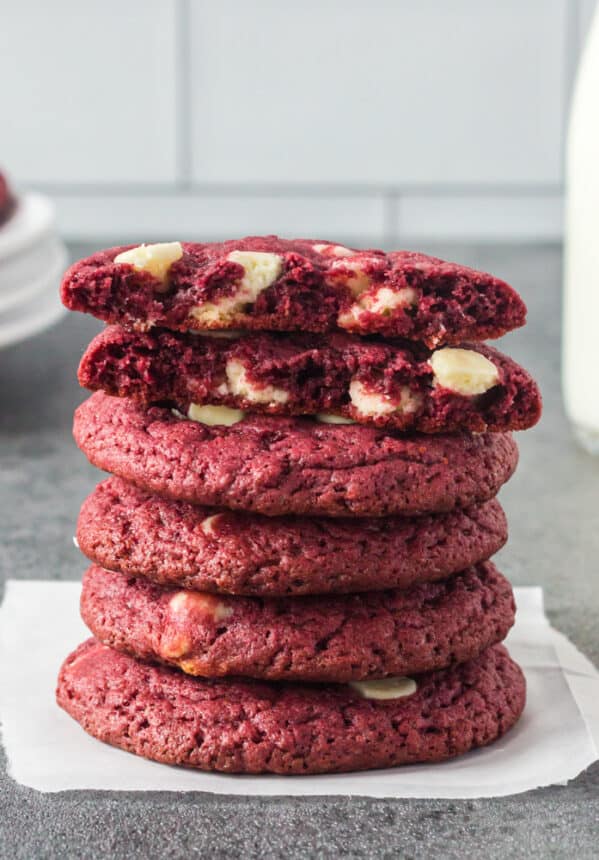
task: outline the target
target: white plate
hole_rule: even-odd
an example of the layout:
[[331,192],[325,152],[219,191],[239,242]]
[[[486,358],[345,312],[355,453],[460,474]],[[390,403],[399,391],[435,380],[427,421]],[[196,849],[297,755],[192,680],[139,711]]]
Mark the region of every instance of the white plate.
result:
[[19,251],[5,258],[0,258],[0,297],[10,294],[19,292],[20,288],[34,280],[38,280],[43,273],[55,265],[58,253],[64,250],[64,245],[60,238],[51,230],[37,242],[29,247],[24,247]]
[[61,303],[58,295],[59,273],[50,273],[39,285],[39,290],[33,295],[0,314],[0,348],[5,347],[25,339],[51,326],[66,310]]
[[[38,246],[39,250],[27,255],[20,266],[16,267],[12,265],[5,267],[0,264],[0,315],[12,308],[25,303],[46,290],[50,281],[58,284],[68,261],[67,251],[58,238],[53,238],[51,242],[46,242]],[[22,260],[19,255],[15,260]]]
[[32,247],[47,237],[55,228],[55,213],[54,206],[48,198],[38,194],[31,193],[20,196],[17,201],[16,209],[12,215],[0,229],[0,262],[20,252],[24,249]]

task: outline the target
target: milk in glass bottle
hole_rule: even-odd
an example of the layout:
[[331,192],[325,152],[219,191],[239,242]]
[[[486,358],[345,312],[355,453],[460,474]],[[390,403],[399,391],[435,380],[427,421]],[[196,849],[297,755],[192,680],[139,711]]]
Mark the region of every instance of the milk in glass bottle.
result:
[[582,55],[574,92],[567,143],[566,186],[565,263],[563,353],[563,387],[566,410],[577,439],[589,451],[599,456],[599,5]]

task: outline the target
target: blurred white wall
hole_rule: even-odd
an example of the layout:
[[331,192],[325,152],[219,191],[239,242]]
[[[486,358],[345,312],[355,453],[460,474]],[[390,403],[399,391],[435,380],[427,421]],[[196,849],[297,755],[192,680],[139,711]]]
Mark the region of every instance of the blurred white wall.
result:
[[373,244],[408,244],[419,239],[556,239],[561,233],[563,137],[569,96],[578,55],[596,0],[304,0],[300,3],[268,0],[0,0],[0,162],[20,186],[45,189],[57,202],[61,227],[67,238],[112,241],[164,238],[207,238],[262,232],[327,236]]

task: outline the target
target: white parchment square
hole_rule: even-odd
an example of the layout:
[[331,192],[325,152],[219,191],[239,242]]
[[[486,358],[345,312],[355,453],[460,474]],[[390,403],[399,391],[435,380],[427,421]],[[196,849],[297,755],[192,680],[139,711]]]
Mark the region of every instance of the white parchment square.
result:
[[46,792],[77,789],[202,791],[240,795],[357,795],[373,797],[436,798],[475,798],[507,795],[570,780],[596,760],[599,735],[599,672],[568,640],[552,628],[544,614],[541,588],[515,588],[518,610],[517,622],[506,643],[515,659],[524,667],[528,685],[528,703],[520,723],[496,744],[442,764],[412,766],[361,773],[313,776],[239,776],[210,774],[157,764],[107,746],[90,737],[55,704],[54,690],[59,667],[66,655],[89,634],[78,615],[80,582],[8,581],[0,616],[0,716],[3,744],[7,753],[10,775],[19,783]]

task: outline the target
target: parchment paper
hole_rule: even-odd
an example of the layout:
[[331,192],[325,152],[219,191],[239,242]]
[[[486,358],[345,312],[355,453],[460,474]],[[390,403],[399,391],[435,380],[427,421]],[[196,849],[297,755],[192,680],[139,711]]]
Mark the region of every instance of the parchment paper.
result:
[[599,672],[567,639],[552,628],[544,614],[542,592],[539,588],[515,588],[518,611],[517,621],[507,643],[514,658],[524,667],[528,685],[528,703],[520,723],[504,738],[487,748],[443,764],[414,766],[352,774],[291,777],[218,775],[165,766],[135,757],[91,738],[55,704],[54,691],[59,666],[68,653],[89,634],[78,615],[79,582],[19,581],[9,580],[0,614],[0,716],[3,743],[8,757],[10,775],[19,783],[46,792],[77,789],[202,791],[238,795],[356,795],[374,797],[437,798],[477,798],[507,795],[570,780],[598,758],[599,734]]

